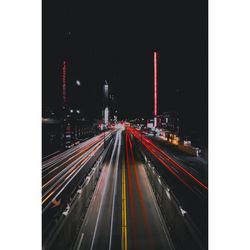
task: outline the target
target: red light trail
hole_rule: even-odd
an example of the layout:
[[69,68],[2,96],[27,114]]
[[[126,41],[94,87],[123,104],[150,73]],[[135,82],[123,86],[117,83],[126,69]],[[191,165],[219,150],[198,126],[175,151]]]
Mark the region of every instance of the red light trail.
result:
[[128,138],[130,149],[130,154],[131,154],[133,170],[134,170],[135,180],[137,192],[139,196],[139,202],[142,210],[143,216],[147,231],[147,232],[150,237],[150,233],[149,226],[146,213],[146,209],[145,206],[141,189],[139,183],[139,179],[137,169],[138,166],[136,166],[134,155],[131,139],[129,134],[128,136]]
[[[131,218],[133,222],[132,225],[132,234],[133,244],[136,244],[135,237],[136,239],[136,216],[134,200],[133,192],[132,187],[132,176],[130,166],[129,154],[128,149],[128,134],[126,131],[125,135],[125,139],[126,153],[126,160],[127,170],[128,182],[129,200],[131,202],[129,202],[131,214]],[[137,247],[135,246],[134,246],[135,248]]]
[[[152,239],[152,233],[151,235],[150,226],[147,217],[145,202],[144,203],[143,195],[139,180],[138,170],[138,166],[136,163],[134,155],[132,142],[130,137],[130,133],[126,130],[125,136],[126,154],[127,171],[128,175],[128,183],[129,197],[129,201],[131,212],[131,220],[133,221],[132,226],[132,236],[135,240],[137,238],[135,234],[137,234],[136,227],[137,229],[137,224],[135,206],[135,196],[138,195],[138,198],[143,218],[144,225],[146,229],[148,237]],[[136,245],[137,243],[135,242],[137,241],[133,242],[135,245],[135,249],[137,249]],[[152,245],[150,249],[154,249]],[[133,188],[134,185],[134,190]]]
[[207,190],[208,190],[208,187],[199,180],[184,168],[178,163],[172,159],[169,155],[164,152],[163,151],[163,150],[156,146],[153,142],[146,138],[141,133],[134,129],[132,129],[130,128],[129,130],[138,140],[142,142],[142,143],[162,164],[173,174],[178,178],[181,182],[190,187],[185,181],[181,179],[165,161],[166,161],[170,162],[173,166],[181,170],[184,174],[188,176],[194,181],[197,183],[203,188]]

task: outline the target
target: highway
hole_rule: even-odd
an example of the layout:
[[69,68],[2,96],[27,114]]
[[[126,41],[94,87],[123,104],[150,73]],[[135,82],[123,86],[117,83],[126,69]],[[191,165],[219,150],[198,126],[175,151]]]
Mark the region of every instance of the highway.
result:
[[75,250],[84,249],[120,249],[124,250],[131,249],[173,249],[169,235],[146,174],[143,164],[131,138],[132,135],[123,129],[119,129],[116,133],[114,141],[112,146],[108,152],[103,163],[102,171],[88,209],[80,229],[74,248]]
[[[65,215],[68,221],[67,225],[74,225],[75,231],[69,238],[60,238],[60,246],[66,245],[75,250],[88,249],[94,250],[99,249],[120,249],[124,250],[133,249],[178,249],[183,249],[178,244],[178,237],[185,237],[186,231],[178,231],[174,224],[170,224],[166,220],[165,208],[159,200],[159,193],[154,193],[152,187],[160,180],[149,179],[145,157],[150,160],[160,176],[166,182],[181,206],[189,215],[195,228],[195,234],[201,241],[203,246],[207,246],[207,194],[208,188],[205,182],[178,161],[161,146],[135,129],[121,125],[117,128],[98,135],[84,142],[43,162],[42,171],[42,205],[43,235],[53,235],[52,230],[57,223],[57,218],[62,218],[62,213],[69,206],[70,216]],[[71,200],[76,204],[80,204],[77,198],[71,199],[77,192],[96,161],[101,155],[100,176],[92,190],[86,197],[90,201],[81,216],[77,217],[73,211],[78,211],[76,206],[71,211]],[[167,204],[168,216],[178,216],[179,208],[177,204],[177,210],[173,210],[173,202],[170,198]],[[67,237],[67,229],[61,228],[65,235]],[[61,249],[60,247],[56,248],[56,242],[53,242],[54,249]],[[183,220],[181,214],[178,220]],[[102,154],[105,148],[106,153]],[[189,249],[187,244],[185,249]],[[104,148],[104,139],[106,143]]]
[[208,157],[204,158],[201,156],[191,156],[183,152],[176,148],[176,146],[169,143],[162,137],[155,136],[151,136],[151,137],[147,136],[147,138],[151,140],[155,145],[159,147],[167,154],[187,170],[194,176],[200,180],[206,185],[207,185],[208,181],[208,163],[207,158]]
[[114,132],[109,131],[98,135],[74,147],[51,158],[43,162],[42,167],[42,203],[43,225],[43,230],[49,227],[50,223],[52,223],[56,216],[65,208],[67,203],[79,184],[87,174],[95,161],[100,155],[104,148],[104,140],[108,142]]
[[139,148],[142,152],[150,158],[160,175],[166,182],[170,187],[181,204],[184,209],[188,212],[192,219],[194,223],[200,232],[203,243],[206,245],[208,239],[207,232],[208,224],[207,220],[208,216],[208,187],[206,182],[199,178],[195,175],[186,167],[177,162],[173,157],[160,147],[151,139],[147,137],[137,130],[132,128],[128,128],[129,133],[133,135],[137,142],[137,146],[142,145],[144,146]]

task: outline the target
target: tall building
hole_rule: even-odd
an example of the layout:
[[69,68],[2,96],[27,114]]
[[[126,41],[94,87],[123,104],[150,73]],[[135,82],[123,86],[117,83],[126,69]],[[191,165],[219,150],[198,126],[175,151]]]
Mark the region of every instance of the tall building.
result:
[[102,116],[103,123],[105,128],[107,128],[109,120],[109,106],[108,108],[109,104],[109,86],[106,80],[105,79],[105,83],[103,87],[103,105],[102,114],[103,118]]

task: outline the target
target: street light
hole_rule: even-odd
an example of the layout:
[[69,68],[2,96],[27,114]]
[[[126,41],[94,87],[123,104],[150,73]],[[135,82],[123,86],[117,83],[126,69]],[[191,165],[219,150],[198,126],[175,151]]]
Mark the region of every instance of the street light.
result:
[[79,80],[76,80],[76,85],[78,86],[82,85],[81,84]]

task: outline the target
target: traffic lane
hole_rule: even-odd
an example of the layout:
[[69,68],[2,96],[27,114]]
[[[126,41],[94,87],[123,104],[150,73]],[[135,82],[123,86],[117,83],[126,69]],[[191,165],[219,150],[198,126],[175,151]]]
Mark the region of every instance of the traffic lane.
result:
[[141,133],[134,129],[128,128],[129,132],[137,139],[138,143],[140,142],[143,146],[144,147],[162,164],[165,169],[173,175],[175,176],[175,178],[183,184],[193,192],[193,193],[201,198],[204,198],[201,196],[207,197],[207,194],[208,188],[205,184],[177,162],[160,148],[161,147],[156,146],[153,142],[141,134]]
[[95,191],[86,215],[77,241],[75,247],[76,250],[83,249],[111,249],[112,245],[117,245],[117,242],[114,242],[112,235],[115,234],[115,230],[114,225],[117,224],[117,204],[113,201],[116,193],[119,199],[120,195],[120,191],[117,192],[117,178],[120,173],[119,169],[120,159],[121,137],[117,131],[116,140],[113,147],[112,152],[106,160],[105,160],[102,172]]
[[56,199],[52,197],[50,197],[48,201],[45,202],[42,211],[42,215],[43,233],[46,233],[54,223],[56,218],[60,216],[61,214],[65,209],[67,205],[67,204],[72,196],[77,190],[78,189],[78,185],[84,181],[84,179],[87,175],[95,162],[101,154],[102,153],[102,149],[100,149],[100,152],[91,158],[86,164],[80,171],[78,175],[62,189],[61,189],[60,193],[54,194],[57,195]]
[[203,199],[203,198],[207,198],[207,186],[194,176],[187,171],[182,166],[178,165],[169,158],[162,154],[162,151],[157,150],[153,147],[150,148],[148,145],[144,145],[147,149],[149,151],[160,161],[165,168],[169,171],[184,185],[188,188],[196,195],[200,198]]
[[[47,165],[43,165],[42,176],[42,185],[44,186],[45,184],[56,176],[71,164],[75,162],[76,163],[79,159],[84,154],[98,143],[103,142],[104,136],[100,135],[87,141],[82,144],[78,148],[73,151],[69,152],[66,152],[61,155],[57,161],[53,160],[52,159],[52,164]],[[106,137],[110,136],[110,134],[107,136]]]
[[42,180],[43,186],[49,179],[54,178],[52,177],[58,174],[58,173],[70,164],[77,161],[81,156],[83,154],[89,150],[94,144],[94,142],[93,142],[83,146],[82,147],[77,149],[76,151],[72,152],[66,156],[63,155],[61,159],[57,162],[51,165],[42,171]]
[[100,136],[99,134],[98,136],[91,138],[85,141],[74,147],[64,151],[59,154],[54,156],[55,157],[49,158],[49,159],[42,162],[42,169],[43,171],[50,167],[51,166],[56,164],[60,164],[61,162],[65,162],[68,158],[77,153],[77,151],[79,151],[86,145],[90,142],[94,140]]
[[[190,181],[193,186],[193,184],[198,185],[202,188],[203,188],[206,193],[208,189],[208,188],[206,184],[205,184],[200,180],[196,177],[189,171],[182,166],[159,147],[154,144],[156,143],[154,143],[137,130],[132,128],[128,128],[128,130],[141,144],[157,158],[172,174],[184,184],[190,188],[192,189],[193,188],[180,177],[179,171],[183,172],[182,173],[181,175],[186,175],[186,179],[189,179],[189,183]],[[172,166],[171,167],[167,163],[166,165],[166,161],[169,163],[170,161]],[[200,189],[197,193],[199,196],[199,194]],[[197,189],[196,186],[195,189]]]
[[[203,194],[204,195],[197,195],[197,193],[192,191],[188,188],[181,182],[170,172],[164,166],[150,151],[143,147],[137,146],[151,161],[159,174],[168,185],[175,195],[178,200],[185,211],[187,211],[203,237],[204,241],[207,241],[208,225],[208,196]],[[195,191],[200,192],[199,189]]]
[[128,245],[128,249],[172,249],[169,236],[161,214],[157,204],[148,179],[143,165],[137,151],[132,144],[131,139],[127,134],[126,136],[126,164],[127,172],[126,170],[127,192],[127,211]]
[[91,162],[91,164],[93,164],[95,159],[97,159],[102,152],[103,148],[101,143],[100,143],[95,146],[94,147],[88,154],[81,157],[76,164],[71,165],[66,169],[45,184],[42,188],[42,199],[43,211],[51,202],[52,201],[56,199],[58,200],[59,199],[58,195],[64,195],[65,197],[66,191],[67,188],[67,193],[69,192],[69,188],[67,187],[71,187],[70,190],[73,191],[73,189],[77,188],[78,183],[86,174],[89,170],[89,166],[92,167],[87,163]]
[[[83,181],[86,176],[89,172],[95,162],[102,153],[104,148],[101,146],[95,154],[91,156],[85,164],[77,170],[79,171],[75,173],[75,176],[73,176],[69,179],[65,180],[66,182],[59,183],[60,187],[56,187],[56,189],[51,191],[50,193],[43,197],[42,211],[43,233],[44,236],[53,226],[57,217],[59,217],[64,210],[65,210],[70,199],[75,193],[77,191],[78,187]],[[111,137],[108,143],[112,143],[113,139]],[[107,144],[108,147],[111,144]]]
[[[77,153],[79,156],[71,163],[70,164],[66,162],[65,164],[61,165],[63,168],[57,167],[54,169],[60,169],[56,171],[55,170],[52,176],[45,182],[44,178],[43,180],[42,189],[42,203],[43,207],[51,200],[57,195],[58,191],[64,189],[64,184],[69,184],[69,180],[70,180],[75,177],[75,175],[83,171],[81,170],[89,161],[94,162],[90,159],[95,159],[100,153],[103,148],[103,140],[101,139],[90,143],[90,146],[89,144],[80,153]],[[112,136],[111,132],[107,137],[108,141]]]
[[146,137],[151,140],[158,146],[171,156],[177,161],[181,163],[183,167],[184,167],[194,175],[195,175],[200,179],[207,185],[208,181],[208,162],[204,159],[202,157],[190,156],[181,151],[176,148],[176,146],[171,145],[162,139],[158,137]]
[[92,145],[82,152],[78,158],[77,156],[77,159],[73,161],[69,164],[65,164],[65,166],[59,170],[58,171],[58,166],[55,170],[53,174],[50,178],[45,181],[45,178],[43,178],[42,190],[43,196],[50,189],[54,186],[58,184],[60,181],[65,180],[71,175],[93,155],[97,149],[102,147],[103,146],[103,142],[102,141]]
[[[187,186],[191,187],[190,185],[186,185],[188,184],[180,178],[180,175],[183,175],[187,177],[186,179],[190,179],[189,182],[191,182],[191,185],[196,185],[197,183],[197,187],[200,187],[202,191],[207,192],[208,188],[206,184],[204,184],[201,180],[191,173],[191,172],[181,165],[175,160],[167,153],[150,140],[145,137],[143,137],[141,141],[142,144],[156,157],[161,161],[163,165]],[[138,139],[139,139],[138,134],[133,133],[134,136]]]
[[42,164],[42,181],[43,185],[45,183],[56,175],[66,167],[73,162],[78,160],[81,155],[95,145],[100,142],[106,140],[111,137],[114,132],[110,131],[104,135],[104,133],[94,137],[82,143],[77,146],[62,153],[50,159]]

